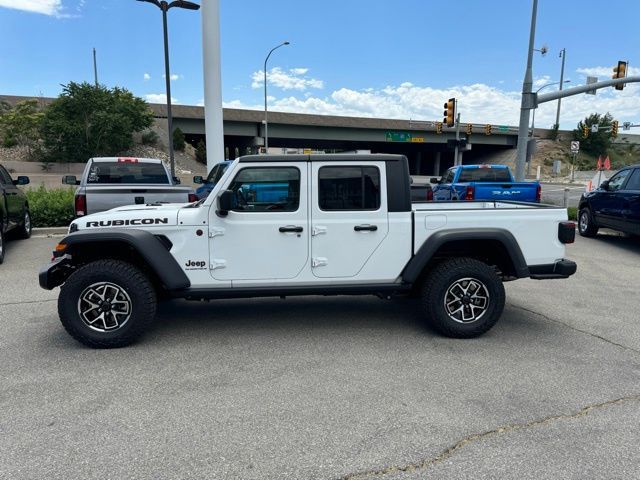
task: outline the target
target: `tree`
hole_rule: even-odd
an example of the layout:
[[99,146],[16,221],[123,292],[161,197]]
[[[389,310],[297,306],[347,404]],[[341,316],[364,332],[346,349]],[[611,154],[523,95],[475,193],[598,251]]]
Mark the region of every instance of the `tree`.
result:
[[110,89],[102,85],[96,86],[85,82],[81,84],[71,82],[64,87],[62,94],[47,107],[41,126],[41,133],[48,156],[52,161],[65,162],[86,162],[89,158],[99,156],[112,156],[133,146],[133,133],[141,131],[151,126],[154,118],[145,101],[135,96],[125,89],[117,87]]
[[39,128],[44,114],[39,109],[37,100],[27,100],[16,104],[12,109],[7,110],[5,105],[2,108],[3,112],[0,118],[0,127],[3,133],[3,144],[6,146],[12,146],[16,144],[26,146],[29,156],[31,156],[33,147],[39,143]]
[[181,129],[180,128],[176,128],[173,132],[173,146],[175,150],[180,151],[184,151],[186,143],[185,140],[185,136]]
[[[613,118],[609,113],[602,115],[595,113],[590,115],[578,123],[577,128],[573,132],[574,139],[580,141],[580,149],[585,152],[594,156],[602,155],[606,155],[611,147],[611,125]],[[598,132],[592,132],[590,128],[594,125],[598,125]],[[583,130],[586,125],[589,134],[585,139]]]
[[206,144],[205,144],[203,140],[200,140],[197,145],[195,157],[196,157],[196,159],[199,163],[206,164],[207,160]]

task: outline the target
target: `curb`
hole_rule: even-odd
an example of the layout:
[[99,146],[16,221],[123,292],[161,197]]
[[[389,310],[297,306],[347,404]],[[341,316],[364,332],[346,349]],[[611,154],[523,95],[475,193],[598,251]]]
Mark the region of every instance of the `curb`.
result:
[[66,235],[68,231],[68,227],[50,227],[46,228],[33,228],[32,235],[39,236],[65,235]]

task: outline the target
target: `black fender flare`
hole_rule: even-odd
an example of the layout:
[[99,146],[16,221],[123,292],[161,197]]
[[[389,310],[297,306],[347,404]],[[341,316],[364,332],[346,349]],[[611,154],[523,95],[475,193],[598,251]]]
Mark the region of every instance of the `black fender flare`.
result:
[[441,230],[429,236],[425,242],[407,264],[401,275],[403,281],[412,284],[418,279],[423,270],[433,257],[436,252],[445,244],[454,241],[463,241],[492,240],[501,243],[510,257],[515,269],[516,275],[519,278],[529,277],[529,270],[528,266],[516,239],[509,231],[503,229],[483,228],[475,228],[473,229],[459,229]]
[[101,243],[123,243],[134,249],[154,272],[166,288],[170,291],[185,289],[190,287],[190,280],[167,248],[158,237],[148,231],[136,229],[126,229],[111,228],[91,231],[80,231],[70,234],[62,239],[59,243],[67,245],[63,253],[73,256],[73,252],[83,245]]

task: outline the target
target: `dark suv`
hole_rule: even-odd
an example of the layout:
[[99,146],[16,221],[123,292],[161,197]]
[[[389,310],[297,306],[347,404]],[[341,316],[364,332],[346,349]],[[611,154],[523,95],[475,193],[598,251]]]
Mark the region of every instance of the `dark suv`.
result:
[[32,228],[30,215],[26,195],[16,185],[25,185],[29,183],[29,178],[25,176],[19,176],[17,180],[13,180],[10,174],[4,167],[0,165],[0,265],[3,261],[5,252],[5,242],[9,232],[14,233],[20,238],[26,238],[30,237]]
[[589,237],[595,236],[601,227],[608,228],[631,234],[640,235],[640,165],[634,165],[622,169],[609,179],[604,181],[597,190],[583,194],[580,200],[578,220],[579,226],[579,232],[582,236]]

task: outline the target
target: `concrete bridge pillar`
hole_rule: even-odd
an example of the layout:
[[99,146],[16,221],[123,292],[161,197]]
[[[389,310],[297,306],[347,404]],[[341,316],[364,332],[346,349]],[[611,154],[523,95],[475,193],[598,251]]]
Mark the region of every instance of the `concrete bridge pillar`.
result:
[[439,151],[435,153],[435,156],[433,168],[433,172],[434,176],[440,176],[440,169],[441,151],[440,153]]

